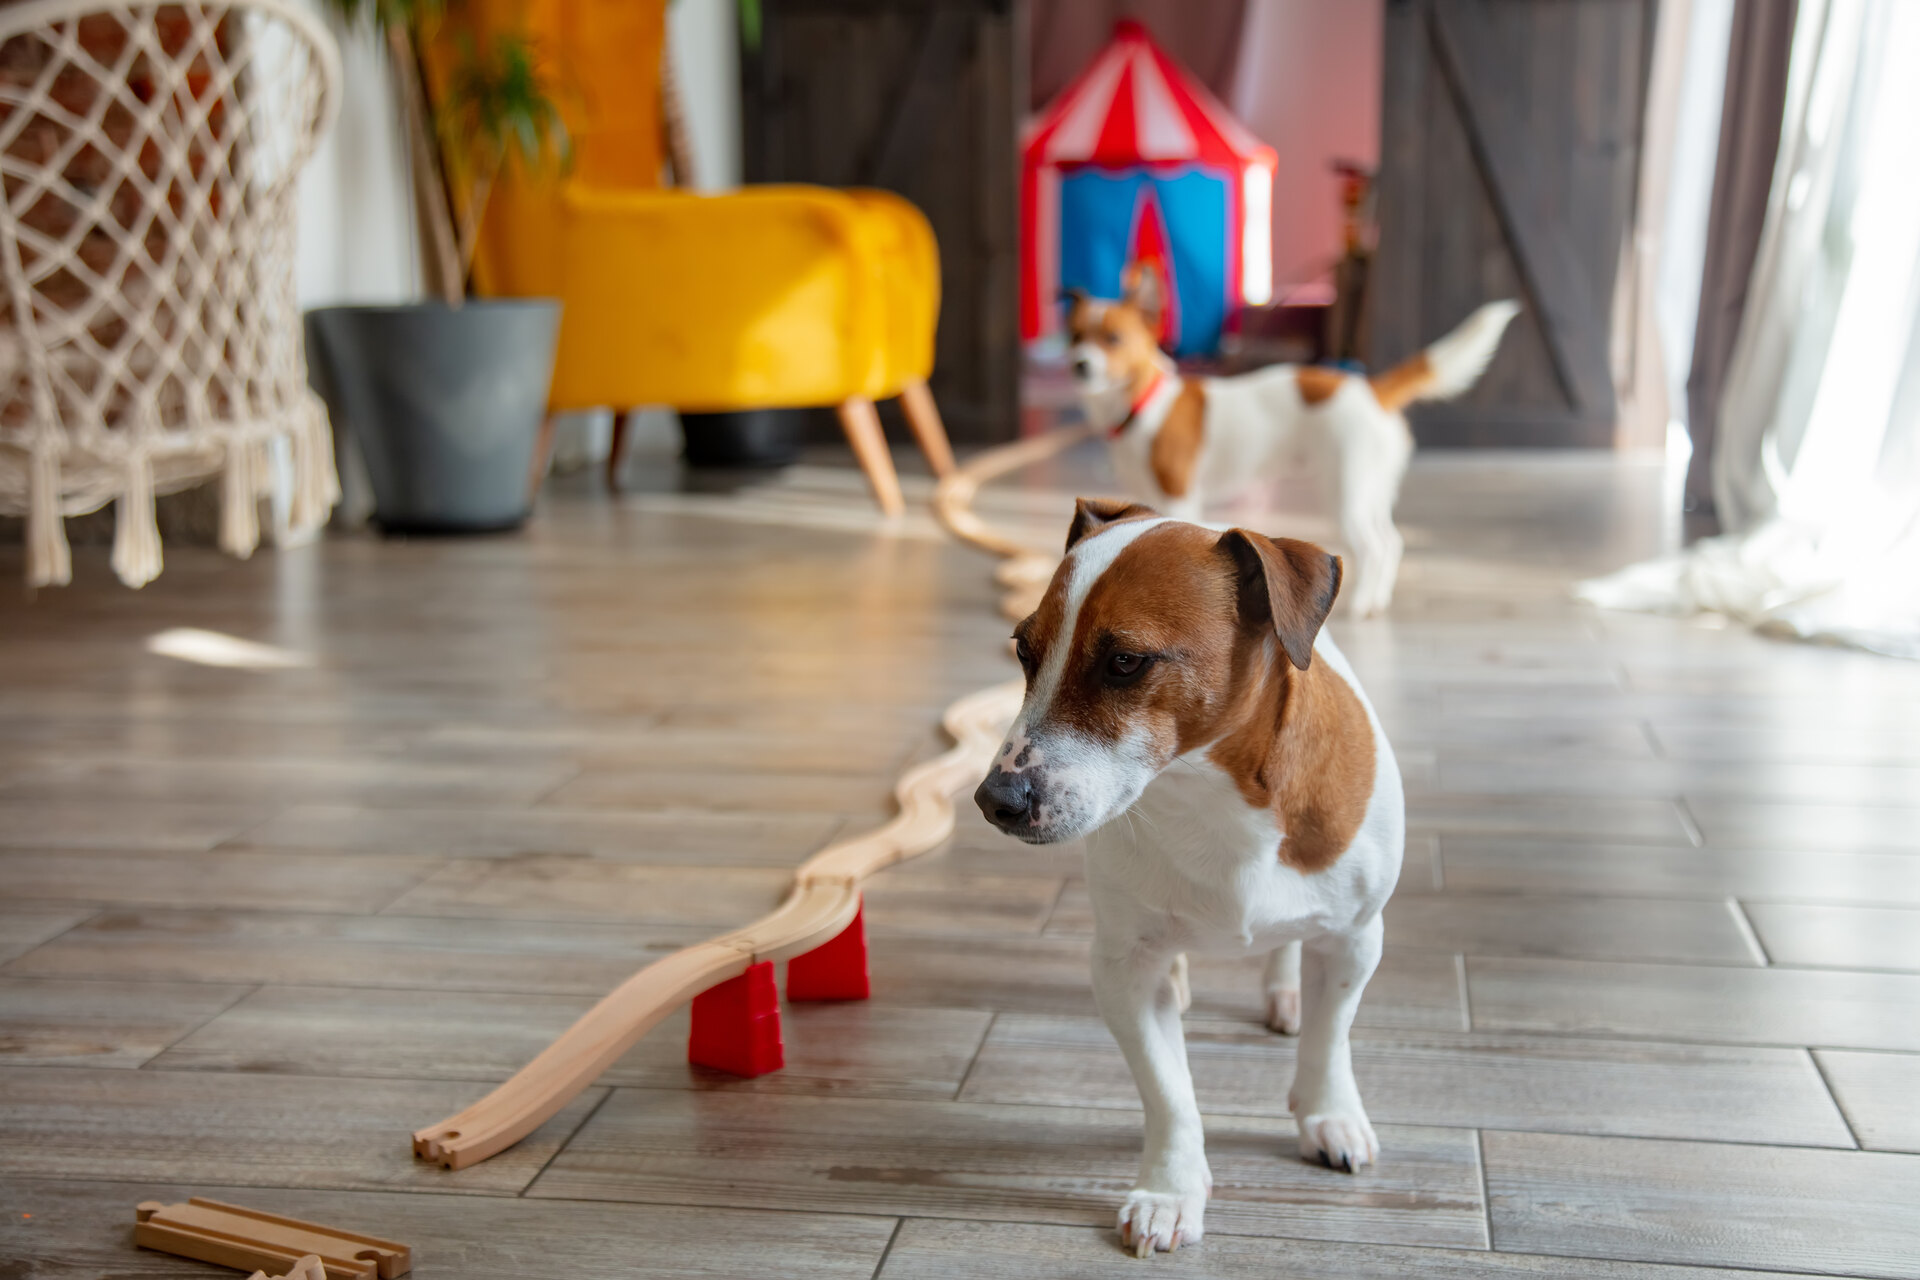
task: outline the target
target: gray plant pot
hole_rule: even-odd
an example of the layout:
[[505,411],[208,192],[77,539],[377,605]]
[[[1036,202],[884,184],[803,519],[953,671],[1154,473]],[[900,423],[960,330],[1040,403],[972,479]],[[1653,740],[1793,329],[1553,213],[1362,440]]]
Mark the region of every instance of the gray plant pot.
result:
[[473,300],[457,310],[440,303],[377,307],[349,306],[311,310],[305,317],[310,376],[337,424],[344,424],[362,451],[375,500],[375,520],[388,532],[461,533],[510,529],[522,523],[528,512],[531,463],[550,388],[560,309],[557,300]]

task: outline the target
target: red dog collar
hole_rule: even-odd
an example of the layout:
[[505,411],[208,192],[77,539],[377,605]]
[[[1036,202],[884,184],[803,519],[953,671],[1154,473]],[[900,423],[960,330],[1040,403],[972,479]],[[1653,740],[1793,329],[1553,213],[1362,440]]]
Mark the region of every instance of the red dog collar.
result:
[[1164,382],[1164,371],[1156,366],[1152,377],[1144,389],[1132,402],[1126,417],[1108,431],[1108,439],[1116,439],[1122,435],[1140,413],[1157,393]]

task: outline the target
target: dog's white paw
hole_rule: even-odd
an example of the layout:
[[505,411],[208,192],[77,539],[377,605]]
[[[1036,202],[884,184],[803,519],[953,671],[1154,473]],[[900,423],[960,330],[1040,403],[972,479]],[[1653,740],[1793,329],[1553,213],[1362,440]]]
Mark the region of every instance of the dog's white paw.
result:
[[1299,1118],[1299,1149],[1303,1159],[1323,1163],[1329,1168],[1350,1173],[1356,1172],[1364,1165],[1377,1163],[1379,1152],[1378,1139],[1365,1113],[1356,1108],[1352,1110],[1308,1114]]
[[1169,1194],[1136,1189],[1129,1193],[1118,1214],[1118,1227],[1123,1247],[1144,1259],[1155,1252],[1170,1252],[1183,1245],[1198,1243],[1202,1238],[1206,1194],[1202,1191],[1185,1194]]
[[1301,1027],[1301,993],[1298,987],[1278,989],[1269,989],[1266,994],[1267,1011],[1266,1016],[1266,1025],[1275,1032],[1290,1036],[1299,1034]]

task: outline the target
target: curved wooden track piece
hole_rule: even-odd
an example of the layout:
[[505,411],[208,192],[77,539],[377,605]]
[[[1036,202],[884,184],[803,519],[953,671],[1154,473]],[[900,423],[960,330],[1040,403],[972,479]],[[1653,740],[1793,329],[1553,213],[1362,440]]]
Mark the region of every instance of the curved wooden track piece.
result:
[[481,1162],[528,1135],[563,1107],[660,1021],[700,992],[745,972],[750,965],[804,953],[834,938],[851,922],[860,905],[859,881],[882,868],[935,847],[951,833],[955,822],[952,796],[983,774],[1023,695],[1017,679],[969,694],[947,707],[942,724],[955,743],[947,752],[908,771],[895,786],[901,813],[880,828],[824,849],[799,867],[787,897],[774,912],[748,926],[678,951],[647,966],[606,996],[533,1061],[483,1099],[451,1118],[413,1133],[414,1154],[456,1170]]
[[[872,831],[827,847],[802,864],[782,905],[759,921],[676,952],[642,969],[599,1002],[533,1061],[481,1100],[456,1115],[412,1134],[414,1154],[456,1170],[481,1162],[528,1135],[560,1110],[668,1014],[709,988],[744,973],[751,965],[803,954],[839,936],[860,909],[860,882],[891,865],[940,845],[955,827],[952,797],[983,775],[1023,696],[1023,681],[1016,679],[964,696],[947,707],[941,723],[955,743],[947,752],[906,772],[894,787],[900,813]],[[933,501],[936,517],[957,539],[1003,559],[995,580],[1008,589],[1001,611],[1016,619],[1031,610],[1060,557],[1028,547],[992,529],[970,509],[977,490],[987,480],[1060,453],[1094,434],[1089,428],[1068,428],[984,452],[941,480]]]
[[1073,426],[982,452],[938,483],[932,503],[937,520],[958,540],[1003,559],[994,580],[1008,591],[999,604],[1002,614],[1017,621],[1035,608],[1060,558],[1059,553],[1034,549],[993,529],[972,510],[973,500],[982,484],[1021,467],[1043,461],[1095,436],[1093,427]]

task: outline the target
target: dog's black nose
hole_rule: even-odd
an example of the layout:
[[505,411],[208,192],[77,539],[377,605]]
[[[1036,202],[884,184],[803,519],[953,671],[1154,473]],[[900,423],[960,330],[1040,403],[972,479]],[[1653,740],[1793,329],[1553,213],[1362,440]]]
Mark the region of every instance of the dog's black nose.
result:
[[975,800],[985,817],[1003,832],[1030,825],[1034,817],[1035,797],[1030,777],[1024,773],[1011,773],[995,767],[987,776],[975,793]]
[[1081,357],[1073,362],[1072,369],[1075,377],[1083,380],[1090,376],[1091,370],[1091,362]]

